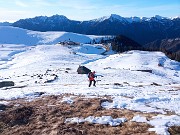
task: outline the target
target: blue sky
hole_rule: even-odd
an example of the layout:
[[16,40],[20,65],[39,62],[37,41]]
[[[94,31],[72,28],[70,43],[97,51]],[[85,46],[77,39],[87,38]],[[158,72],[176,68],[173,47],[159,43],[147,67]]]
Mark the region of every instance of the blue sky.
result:
[[157,15],[163,16],[166,17],[175,17],[180,16],[180,0],[0,0],[0,22],[2,22],[7,21],[12,22],[16,21],[20,19],[29,18],[37,16],[51,16],[56,14],[63,15],[64,15],[70,19],[75,20],[89,20],[97,18],[104,16],[108,16],[111,14],[117,14],[124,17],[138,16],[139,17],[151,17]]

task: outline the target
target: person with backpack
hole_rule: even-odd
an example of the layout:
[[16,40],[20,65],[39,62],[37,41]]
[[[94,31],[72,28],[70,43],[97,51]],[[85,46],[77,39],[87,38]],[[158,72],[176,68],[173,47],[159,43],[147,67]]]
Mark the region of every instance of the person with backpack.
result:
[[95,86],[96,82],[94,78],[96,77],[95,72],[94,70],[92,73],[91,71],[88,75],[89,81],[89,88],[91,85],[93,81],[93,86],[97,87],[96,86],[96,84]]

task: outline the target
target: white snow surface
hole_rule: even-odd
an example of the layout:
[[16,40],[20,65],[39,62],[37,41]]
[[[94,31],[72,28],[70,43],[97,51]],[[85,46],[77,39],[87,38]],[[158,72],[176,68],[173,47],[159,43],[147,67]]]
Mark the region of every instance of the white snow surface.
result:
[[[112,55],[100,55],[106,50],[100,45],[96,45],[84,44],[85,38],[92,39],[92,36],[80,35],[79,34],[62,32],[37,32],[11,27],[0,27],[0,81],[5,81],[10,80],[15,82],[15,86],[11,87],[7,87],[0,88],[0,101],[21,98],[26,98],[33,97],[34,93],[39,92],[45,92],[46,95],[59,94],[67,93],[77,95],[84,95],[88,97],[111,96],[114,102],[103,102],[101,106],[108,109],[113,108],[121,108],[139,111],[146,113],[151,112],[156,112],[165,115],[156,120],[162,120],[166,118],[167,111],[173,112],[176,116],[169,117],[170,123],[173,123],[174,118],[175,117],[180,115],[180,63],[169,59],[162,52],[129,51],[119,54],[114,54],[111,52]],[[105,77],[98,76],[96,79],[97,81],[97,87],[88,87],[88,79],[86,74],[77,74],[77,69],[79,65],[83,65],[99,74]],[[73,39],[82,44],[78,46],[64,46],[56,44],[65,33],[67,39]],[[73,100],[67,99],[63,100],[68,102],[73,103]],[[158,126],[157,122],[151,123],[154,127]],[[176,125],[180,125],[180,120],[174,123]],[[164,66],[158,66],[159,63]],[[167,130],[163,130],[165,133]],[[151,71],[152,73],[146,71]]]
[[74,101],[72,98],[74,97],[72,96],[68,97],[63,97],[62,101],[60,101],[68,104],[72,104]]
[[153,117],[151,121],[150,119],[149,121],[145,118],[147,117],[143,117],[138,115],[136,117],[135,115],[131,121],[140,122],[144,122],[149,124],[153,126],[154,126],[154,128],[150,128],[149,131],[154,131],[159,135],[170,135],[168,131],[168,127],[176,125],[176,126],[180,126],[180,116],[174,115],[168,116],[162,115],[158,115]]
[[94,38],[97,42],[98,41],[104,36],[85,35],[68,32],[40,32],[23,29],[9,26],[0,26],[0,43],[3,44],[18,44],[33,45],[50,44],[56,44],[59,42],[64,41],[68,41],[70,40],[75,42],[84,43],[88,43],[92,41]]
[[86,118],[80,118],[76,117],[72,118],[67,118],[65,121],[65,123],[69,123],[67,122],[74,123],[78,123],[89,122],[95,124],[103,124],[113,126],[117,126],[126,121],[127,121],[126,118],[118,118],[114,119],[110,116],[106,116],[98,117],[90,116]]

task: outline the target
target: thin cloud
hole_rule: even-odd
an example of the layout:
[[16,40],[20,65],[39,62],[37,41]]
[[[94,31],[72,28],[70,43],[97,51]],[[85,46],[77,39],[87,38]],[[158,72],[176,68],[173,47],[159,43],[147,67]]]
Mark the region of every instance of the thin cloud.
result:
[[16,0],[15,3],[17,6],[24,7],[28,7],[28,5],[27,4],[22,2],[23,1]]
[[107,5],[103,7],[101,7],[98,13],[99,14],[112,14],[112,13],[120,15],[124,17],[136,16],[143,17],[151,17],[158,14],[159,15],[163,15],[165,17],[171,17],[169,16],[173,17],[173,13],[177,13],[177,14],[179,13],[180,15],[180,5],[167,5],[153,6],[149,6],[136,8],[138,7],[132,4],[127,4],[129,5],[111,5],[109,6]]
[[88,1],[76,0],[77,1],[71,0],[66,1],[68,0],[60,0],[58,3],[58,4],[60,7],[69,8],[80,10],[93,10],[98,8],[96,5]]
[[180,5],[161,5],[159,6],[155,6],[143,8],[139,8],[142,10],[156,10],[161,11],[174,10],[178,9],[180,12]]
[[23,19],[31,17],[35,17],[34,16],[35,13],[31,11],[30,13],[30,11],[22,10],[9,10],[4,8],[0,8],[1,13],[0,16],[0,22],[8,21],[9,22],[14,22],[18,20],[19,19]]
[[50,1],[52,2],[45,0],[34,0],[30,3],[35,3],[32,5],[39,6],[49,6],[47,7],[53,6],[57,6],[57,2],[54,2]]
[[149,17],[147,16],[151,17],[158,14],[159,15],[163,15],[165,17],[169,17],[167,16],[171,17],[169,16],[174,17],[170,14],[172,13],[174,14],[175,12],[180,14],[180,5],[162,5],[158,6],[155,6],[143,8],[141,8],[134,10],[136,14],[144,14],[144,16]]

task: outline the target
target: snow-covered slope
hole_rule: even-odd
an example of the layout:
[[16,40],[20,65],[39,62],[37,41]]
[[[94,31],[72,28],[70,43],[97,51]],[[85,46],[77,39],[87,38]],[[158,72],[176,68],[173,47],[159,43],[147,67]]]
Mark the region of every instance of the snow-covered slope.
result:
[[30,45],[47,44],[55,44],[61,41],[68,41],[70,40],[75,42],[84,43],[88,43],[95,39],[97,40],[101,38],[101,36],[85,35],[73,33],[67,32],[39,32],[27,30],[19,28],[17,28],[9,26],[0,26],[0,44],[19,44]]
[[[111,108],[117,108],[134,110],[146,113],[150,113],[154,112],[166,115],[169,111],[175,114],[175,118],[179,120],[180,110],[180,103],[179,105],[180,97],[180,63],[169,59],[163,53],[158,52],[131,51],[120,54],[107,55],[105,56],[100,54],[105,51],[101,45],[82,44],[78,46],[72,46],[52,45],[54,41],[59,40],[64,33],[58,32],[56,34],[51,32],[43,33],[28,31],[21,29],[7,27],[14,35],[20,31],[19,36],[23,38],[20,45],[17,45],[17,38],[9,37],[4,36],[0,43],[0,81],[10,80],[15,82],[15,86],[7,88],[0,88],[0,99],[3,100],[21,98],[34,98],[36,92],[45,92],[47,95],[68,93],[77,95],[94,96],[110,96],[113,98],[113,102],[103,102],[101,106],[108,109]],[[79,65],[83,65],[93,70],[95,70],[97,75],[104,75],[102,76],[97,76],[97,87],[88,87],[88,79],[86,75],[77,74],[77,69]],[[70,33],[72,34],[70,38],[74,37],[77,41],[87,38],[88,36],[79,35]],[[43,42],[45,45],[27,46],[29,42],[25,42],[28,40],[36,43]],[[8,38],[13,39],[14,44],[6,44],[2,44],[2,40],[8,40]],[[166,123],[173,123],[174,118],[169,117]],[[167,131],[167,125],[160,125],[163,130]],[[166,116],[162,116],[162,120],[166,119]],[[154,126],[153,120],[149,122]],[[173,125],[180,125],[178,122]],[[151,129],[156,131],[158,129]]]
[[[179,113],[180,105],[173,108],[169,107],[180,99],[178,98],[179,91],[174,90],[172,93],[168,89],[176,89],[180,82],[179,78],[180,74],[180,63],[178,62],[172,61],[166,57],[163,53],[157,52],[153,52],[131,51],[126,53],[107,56],[103,56],[100,54],[104,51],[97,46],[89,45],[85,45],[74,47],[67,47],[59,45],[51,46],[53,45],[42,45],[40,46],[26,48],[16,48],[14,52],[15,55],[6,54],[10,57],[9,61],[5,60],[0,64],[0,78],[3,80],[13,80],[17,86],[27,85],[28,86],[20,90],[24,92],[14,89],[12,94],[12,90],[1,91],[0,99],[23,97],[33,91],[44,91],[48,93],[69,93],[91,95],[115,95],[133,97],[135,102],[145,98],[154,106],[156,106],[157,102],[168,102],[171,104],[162,107]],[[88,87],[87,75],[79,75],[76,71],[79,65],[84,65],[92,70],[98,71],[97,72],[105,77],[98,77],[98,80],[101,80],[97,86],[97,88],[92,89]],[[44,83],[52,77],[52,73],[56,75],[60,78],[51,83]],[[1,52],[6,52],[9,48],[6,46],[0,49]],[[152,111],[165,112],[161,109],[158,109],[153,108]],[[16,54],[17,49],[24,52]],[[157,66],[160,62],[164,66],[162,67]],[[70,69],[67,73],[65,72],[67,68]],[[164,91],[157,94],[159,90]],[[157,100],[151,100],[151,98],[156,98]],[[41,73],[42,77],[38,78]],[[57,88],[61,85],[61,89]],[[113,84],[119,84],[117,86]],[[178,95],[174,95],[175,92]],[[127,103],[131,106],[131,103]],[[11,50],[15,48],[11,48]]]

